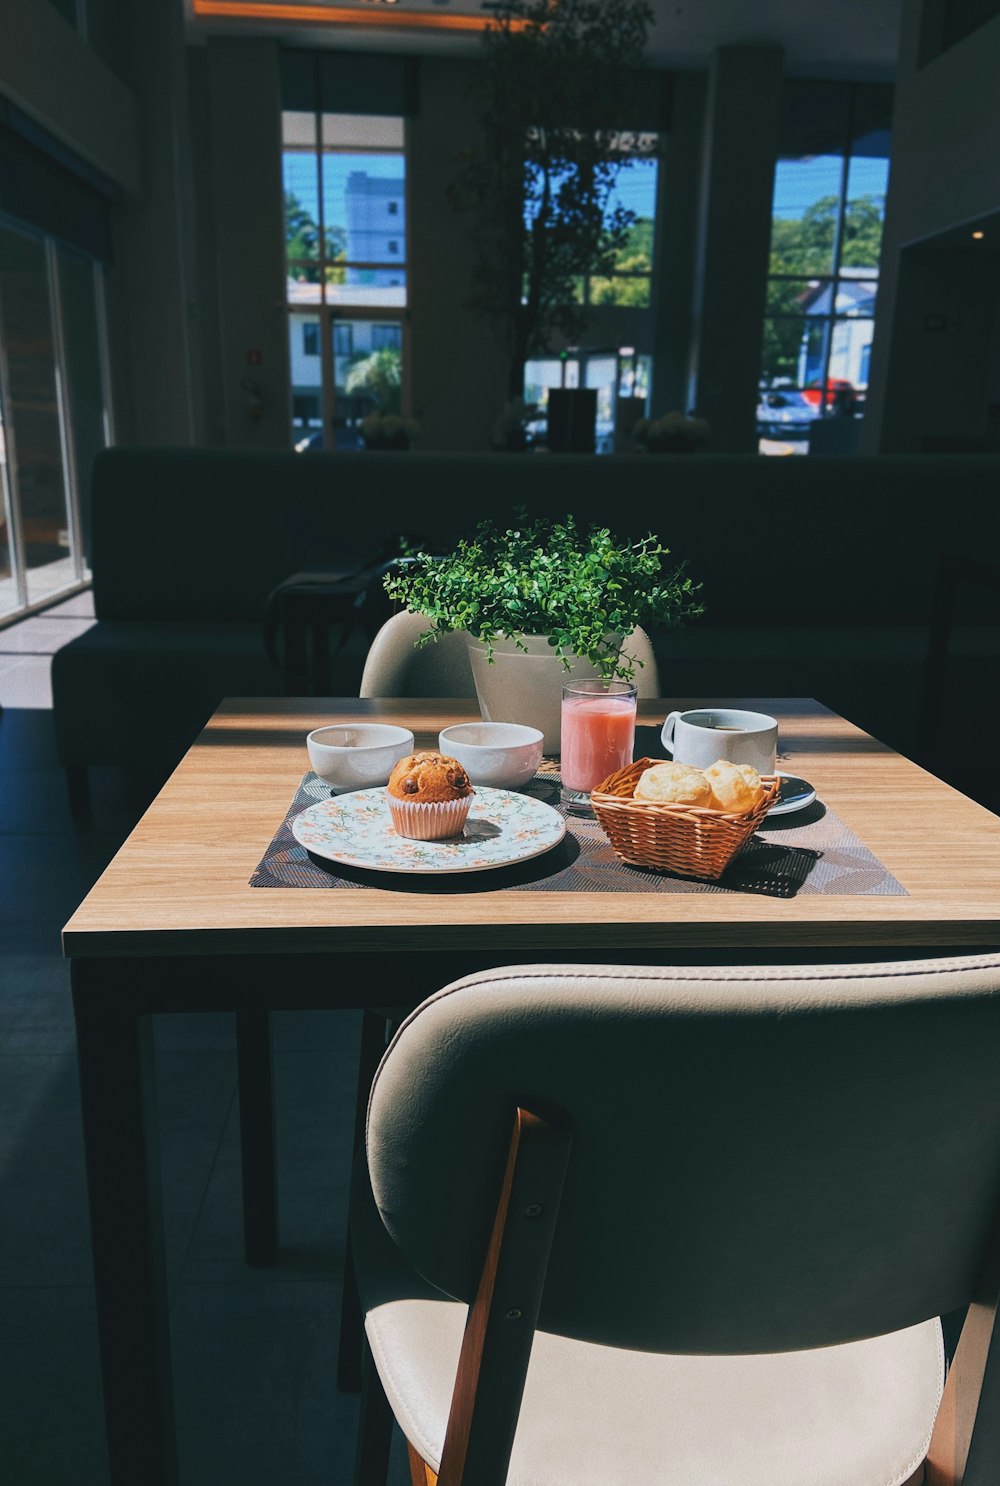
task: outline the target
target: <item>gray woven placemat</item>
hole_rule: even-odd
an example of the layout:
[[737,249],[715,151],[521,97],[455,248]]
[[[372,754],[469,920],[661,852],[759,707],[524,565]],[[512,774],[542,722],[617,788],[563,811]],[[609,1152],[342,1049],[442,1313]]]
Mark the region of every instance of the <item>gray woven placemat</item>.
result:
[[[596,821],[567,815],[568,830],[563,842],[545,855],[518,865],[485,872],[429,876],[363,871],[313,857],[293,837],[292,822],[299,811],[330,797],[330,790],[311,772],[303,777],[285,818],[249,882],[251,887],[341,888],[391,886],[393,890],[432,893],[495,890],[697,893],[737,892],[791,899],[800,893],[839,896],[906,896],[906,890],[836,814],[817,802],[799,812],[775,819],[758,832],[717,883],[701,882],[628,865],[619,859]],[[539,773],[525,791],[559,809],[560,778],[556,772]]]

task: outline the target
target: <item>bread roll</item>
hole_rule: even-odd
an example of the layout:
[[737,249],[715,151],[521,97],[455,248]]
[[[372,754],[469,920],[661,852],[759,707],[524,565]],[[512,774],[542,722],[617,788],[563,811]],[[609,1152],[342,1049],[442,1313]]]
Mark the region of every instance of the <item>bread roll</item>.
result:
[[738,766],[727,760],[718,760],[703,771],[705,779],[710,786],[716,808],[731,813],[745,814],[757,804],[761,792],[760,777],[750,765]]
[[664,763],[655,765],[644,771],[637,782],[633,794],[634,799],[671,803],[681,803],[697,806],[712,807],[712,789],[702,772],[692,766],[676,763]]

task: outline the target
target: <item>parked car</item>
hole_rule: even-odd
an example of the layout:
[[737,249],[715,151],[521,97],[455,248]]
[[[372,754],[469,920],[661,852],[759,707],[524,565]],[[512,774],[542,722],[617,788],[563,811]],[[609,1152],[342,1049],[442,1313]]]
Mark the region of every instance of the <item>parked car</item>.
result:
[[757,409],[757,431],[759,436],[789,439],[807,439],[809,426],[820,414],[819,409],[808,400],[801,391],[790,389],[763,391]]
[[[829,378],[826,383],[827,409],[841,416],[849,416],[854,412],[860,401],[855,387],[849,380],[838,378]],[[823,388],[817,385],[804,388],[802,395],[815,410],[818,417],[823,398]]]

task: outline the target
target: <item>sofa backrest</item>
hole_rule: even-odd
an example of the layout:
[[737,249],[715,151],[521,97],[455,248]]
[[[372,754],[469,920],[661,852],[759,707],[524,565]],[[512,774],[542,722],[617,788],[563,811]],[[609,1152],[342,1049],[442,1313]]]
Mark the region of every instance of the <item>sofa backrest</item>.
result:
[[320,454],[192,449],[120,448],[99,454],[93,473],[93,567],[97,615],[102,619],[260,619],[269,590],[295,571],[350,571],[374,559],[386,542],[403,533],[445,548],[483,516],[515,519],[515,510],[598,522],[625,536],[655,532],[702,584],[706,623],[815,624],[926,621],[940,551],[981,555],[1000,551],[1000,456],[904,456],[772,458],[753,456],[560,456],[554,455]]

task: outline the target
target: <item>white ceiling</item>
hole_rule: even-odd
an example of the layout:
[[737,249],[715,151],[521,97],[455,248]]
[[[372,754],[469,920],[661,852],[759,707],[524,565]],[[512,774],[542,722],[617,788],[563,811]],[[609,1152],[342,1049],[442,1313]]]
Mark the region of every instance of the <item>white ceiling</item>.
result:
[[[685,69],[703,67],[714,49],[723,44],[775,43],[785,48],[787,72],[803,76],[880,80],[891,80],[897,57],[902,0],[651,0],[656,17],[647,56],[654,65]],[[473,53],[477,44],[475,33],[378,25],[382,18],[403,24],[408,12],[436,18],[481,16],[490,7],[477,0],[366,0],[337,0],[336,11],[356,11],[359,24],[313,24],[304,19],[280,20],[193,16],[198,0],[185,0],[192,41],[210,34],[275,34],[294,45],[447,54]],[[280,5],[297,5],[301,14],[304,0],[270,0],[269,11]],[[324,10],[324,0],[315,0],[318,15]]]
[[652,0],[657,22],[651,38],[650,58],[660,65],[678,67],[701,66],[716,47],[734,43],[776,43],[785,47],[787,71],[803,75],[890,79],[894,73],[898,52],[902,0],[752,0]]

